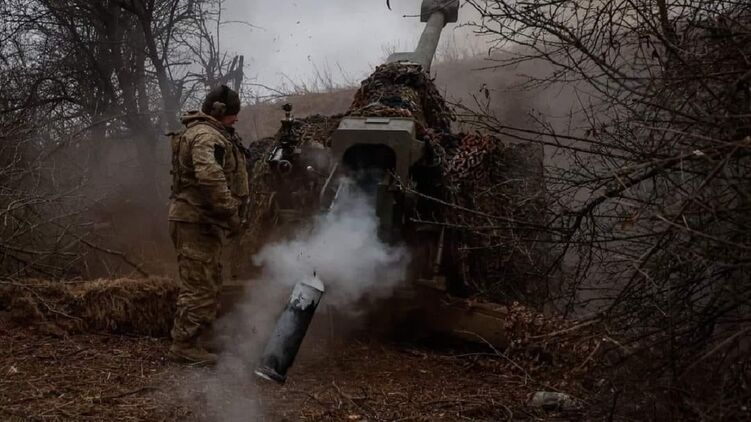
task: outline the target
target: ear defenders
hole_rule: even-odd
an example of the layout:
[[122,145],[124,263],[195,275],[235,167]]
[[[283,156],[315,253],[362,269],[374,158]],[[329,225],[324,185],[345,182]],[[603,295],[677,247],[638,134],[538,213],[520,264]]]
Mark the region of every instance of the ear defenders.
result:
[[229,88],[225,85],[221,85],[221,89],[220,98],[223,101],[214,101],[212,104],[211,116],[215,118],[220,119],[224,117],[226,112],[227,107],[226,103],[228,98]]
[[216,119],[221,119],[229,115],[239,114],[241,107],[241,101],[238,93],[234,91],[226,85],[219,85],[210,91],[207,95],[202,104],[201,109],[202,112]]
[[226,104],[222,102],[218,101],[215,101],[212,105],[212,109],[211,116],[216,118],[220,118],[224,117],[226,110]]

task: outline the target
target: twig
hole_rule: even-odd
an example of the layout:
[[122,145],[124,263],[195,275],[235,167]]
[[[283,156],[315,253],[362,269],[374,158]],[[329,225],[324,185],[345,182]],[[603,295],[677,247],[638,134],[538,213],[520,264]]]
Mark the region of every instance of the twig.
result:
[[528,372],[522,367],[511,359],[505,354],[496,349],[494,345],[480,335],[474,332],[462,330],[456,330],[456,332],[460,333],[473,335],[485,343],[497,355],[505,359],[518,369],[524,374],[526,379],[536,382]]
[[368,411],[355,401],[352,396],[343,392],[336,383],[335,381],[332,381],[332,385],[340,395],[349,401],[367,416],[370,418],[374,418],[377,420],[383,420],[376,415],[371,416],[372,411]]
[[591,320],[560,330],[550,333],[535,336],[531,336],[528,338],[533,340],[553,337],[568,333],[574,331],[587,327],[597,322],[597,319],[591,319]]
[[112,395],[100,397],[99,401],[104,401],[121,398],[143,392],[158,391],[159,389],[158,387],[150,386],[146,386],[135,389]]
[[91,248],[111,255],[116,256],[123,260],[124,262],[132,267],[140,274],[144,277],[149,277],[149,273],[144,270],[141,266],[134,262],[130,260],[126,254],[122,252],[114,250],[99,246],[75,234],[70,233],[80,241],[87,246]]
[[698,364],[737,339],[739,337],[745,334],[751,330],[751,326],[747,326],[747,327],[722,341],[716,346],[706,353],[694,361],[686,370],[687,371],[693,368]]

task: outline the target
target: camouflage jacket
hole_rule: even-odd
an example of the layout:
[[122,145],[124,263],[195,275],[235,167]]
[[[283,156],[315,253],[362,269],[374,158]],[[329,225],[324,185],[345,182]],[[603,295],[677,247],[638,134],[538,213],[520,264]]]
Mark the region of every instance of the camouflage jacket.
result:
[[229,230],[231,219],[241,219],[249,193],[246,150],[243,146],[240,139],[231,128],[225,128],[220,122],[208,115],[194,111],[183,115],[181,121],[187,127],[182,131],[172,135],[172,192],[169,210],[169,221],[213,224]]

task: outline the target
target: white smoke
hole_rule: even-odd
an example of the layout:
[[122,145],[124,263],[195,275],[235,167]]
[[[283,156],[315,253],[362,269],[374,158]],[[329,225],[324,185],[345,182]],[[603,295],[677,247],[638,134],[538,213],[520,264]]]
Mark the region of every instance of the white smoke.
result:
[[[308,225],[290,238],[268,244],[253,258],[263,269],[261,277],[251,283],[242,299],[231,312],[216,323],[215,332],[224,351],[214,371],[197,375],[198,379],[187,383],[198,390],[189,392],[193,397],[200,395],[201,408],[197,413],[207,415],[212,421],[233,422],[263,419],[266,411],[260,392],[260,388],[274,388],[267,385],[258,385],[253,371],[258,363],[268,338],[296,283],[312,276],[314,271],[325,285],[326,290],[317,314],[323,314],[333,309],[350,314],[360,313],[368,301],[387,297],[406,278],[410,256],[406,247],[386,244],[378,237],[378,221],[373,200],[361,192],[349,191],[347,195],[339,195],[336,205],[331,211],[316,218]],[[304,344],[299,354],[305,354]]]
[[263,266],[265,281],[290,286],[316,272],[326,287],[325,304],[344,310],[354,310],[353,306],[362,299],[377,299],[387,296],[401,282],[406,278],[409,255],[406,248],[388,245],[380,240],[378,234],[378,223],[372,199],[358,191],[353,191],[340,197],[332,210],[316,219],[313,225],[293,239],[266,245],[254,259],[257,264]]

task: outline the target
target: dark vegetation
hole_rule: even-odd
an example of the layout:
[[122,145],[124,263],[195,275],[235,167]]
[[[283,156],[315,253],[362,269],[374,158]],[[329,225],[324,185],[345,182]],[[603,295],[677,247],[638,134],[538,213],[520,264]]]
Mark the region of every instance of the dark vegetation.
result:
[[0,4],[0,120],[2,143],[0,190],[3,222],[0,264],[7,277],[49,276],[66,277],[104,275],[135,269],[142,274],[146,272],[118,250],[132,242],[127,251],[141,255],[155,254],[156,248],[138,239],[153,239],[152,233],[159,233],[168,193],[166,166],[169,161],[165,133],[176,127],[179,111],[194,104],[205,88],[223,82],[239,85],[242,81],[242,57],[232,57],[218,50],[215,30],[221,19],[221,1],[166,0],[152,1],[7,1]]
[[[468,0],[466,8],[477,12],[469,26],[491,45],[489,57],[436,65],[438,85],[453,80],[450,96],[463,129],[495,135],[505,142],[543,146],[545,151],[546,203],[544,239],[534,241],[550,253],[545,266],[547,311],[580,322],[562,330],[518,336],[535,345],[560,339],[589,346],[570,375],[584,379],[579,395],[589,394],[599,417],[622,420],[736,420],[749,418],[751,370],[751,253],[751,6],[741,1],[541,1]],[[163,133],[175,126],[178,111],[194,104],[207,87],[219,82],[242,83],[242,60],[217,49],[214,28],[221,21],[220,2],[192,0],[6,1],[0,3],[0,276],[5,286],[31,276],[53,280],[167,272],[159,257],[171,257],[163,226],[168,157]],[[279,95],[294,104],[297,115],[345,112],[355,90],[340,90],[331,94]],[[247,140],[273,135],[280,117],[278,100],[267,100],[243,111],[241,131]],[[503,227],[521,228],[500,244],[513,248],[524,228],[506,219]],[[474,224],[465,228],[480,237],[489,230]],[[322,400],[337,400],[341,392],[333,389]],[[499,242],[486,247],[494,255]]]
[[553,71],[529,78],[528,86],[566,86],[574,104],[565,124],[541,117],[535,129],[516,128],[490,115],[471,116],[477,124],[491,132],[545,145],[552,165],[547,170],[550,222],[556,262],[563,265],[564,286],[557,302],[560,311],[597,318],[605,329],[606,363],[625,370],[609,373],[612,408],[632,414],[655,418],[740,419],[748,417],[750,365],[749,354],[750,257],[749,195],[751,136],[751,7],[743,1],[671,1],[662,0],[621,2],[597,1],[524,2],[468,1],[481,17],[474,23],[478,33],[492,42],[497,51],[510,48],[514,52],[495,61],[498,66],[535,62]]

